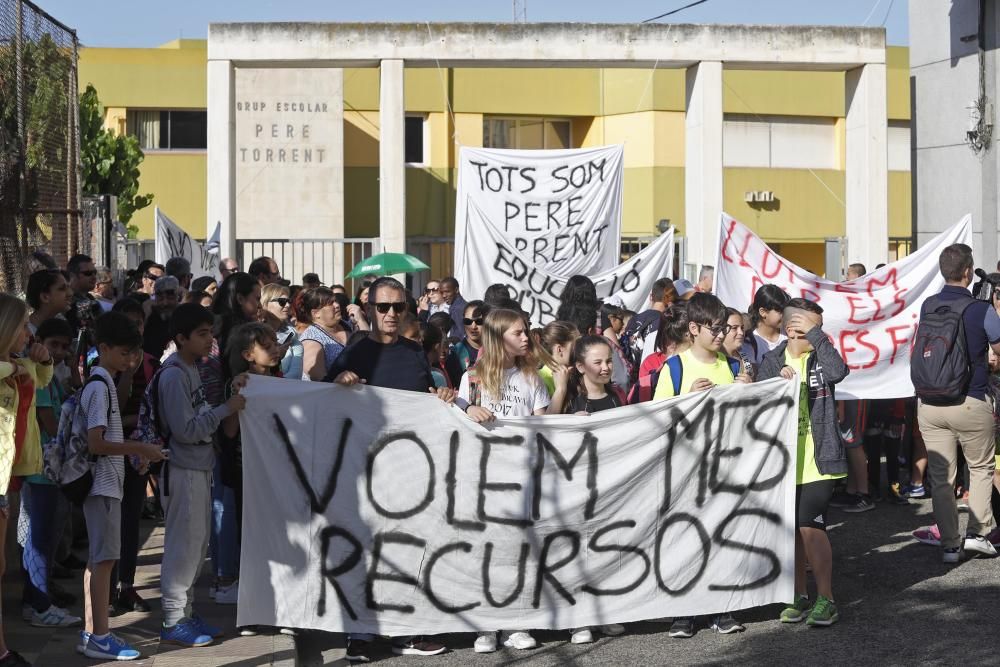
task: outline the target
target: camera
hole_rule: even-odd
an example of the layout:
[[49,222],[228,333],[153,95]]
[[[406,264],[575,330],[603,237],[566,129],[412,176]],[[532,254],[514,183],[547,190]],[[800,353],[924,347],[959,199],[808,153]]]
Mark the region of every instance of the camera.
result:
[[975,274],[979,279],[971,288],[973,296],[976,300],[988,302],[992,302],[994,291],[1000,287],[1000,274],[988,274],[982,269],[976,269]]

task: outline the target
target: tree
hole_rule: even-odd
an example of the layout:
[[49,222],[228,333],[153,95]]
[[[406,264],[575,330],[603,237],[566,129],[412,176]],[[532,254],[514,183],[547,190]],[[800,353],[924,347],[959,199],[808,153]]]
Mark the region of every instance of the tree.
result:
[[[80,120],[83,193],[87,195],[109,194],[117,196],[117,210],[120,221],[127,224],[135,212],[149,205],[152,200],[153,194],[138,195],[139,166],[144,159],[144,155],[135,136],[127,135],[117,135],[103,128],[103,111],[95,88],[90,83],[80,97]],[[128,225],[130,237],[134,237],[138,230],[134,225]]]

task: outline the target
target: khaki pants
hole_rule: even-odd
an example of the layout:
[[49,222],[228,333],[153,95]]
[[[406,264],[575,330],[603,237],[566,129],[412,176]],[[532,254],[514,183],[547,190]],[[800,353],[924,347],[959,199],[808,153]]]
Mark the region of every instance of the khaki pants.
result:
[[929,462],[928,469],[933,488],[932,498],[934,513],[941,536],[941,544],[945,549],[960,546],[962,542],[959,527],[957,504],[954,492],[957,470],[957,448],[960,443],[970,472],[968,534],[986,535],[994,526],[991,502],[995,464],[994,422],[991,406],[985,401],[968,397],[962,405],[945,407],[930,406],[922,403],[918,404],[918,422],[928,453]]

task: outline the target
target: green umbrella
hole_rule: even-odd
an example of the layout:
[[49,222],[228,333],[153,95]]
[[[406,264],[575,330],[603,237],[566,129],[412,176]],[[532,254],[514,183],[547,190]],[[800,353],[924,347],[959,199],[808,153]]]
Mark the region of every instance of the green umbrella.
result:
[[403,253],[382,253],[360,261],[346,277],[346,279],[356,279],[368,275],[382,276],[403,273],[409,273],[424,270],[431,268],[414,256]]

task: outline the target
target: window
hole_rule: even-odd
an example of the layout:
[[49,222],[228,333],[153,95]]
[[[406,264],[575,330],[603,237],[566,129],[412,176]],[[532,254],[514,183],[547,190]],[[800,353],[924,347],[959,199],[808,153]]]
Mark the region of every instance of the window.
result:
[[405,136],[404,161],[409,164],[420,165],[427,164],[425,149],[425,117],[421,115],[405,116],[405,121],[404,132]]
[[836,141],[835,120],[830,118],[786,117],[778,116],[766,117],[725,114],[723,130],[723,159],[725,167],[760,167],[801,169],[805,168],[834,169],[836,165]]
[[147,150],[203,150],[207,148],[207,111],[201,110],[128,110],[126,118],[126,125],[129,134],[136,136],[142,149]]
[[507,118],[485,117],[483,123],[483,147],[490,148],[530,149],[563,149],[571,147],[571,129],[570,120],[542,118]]

